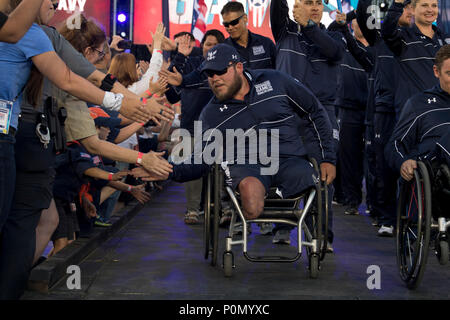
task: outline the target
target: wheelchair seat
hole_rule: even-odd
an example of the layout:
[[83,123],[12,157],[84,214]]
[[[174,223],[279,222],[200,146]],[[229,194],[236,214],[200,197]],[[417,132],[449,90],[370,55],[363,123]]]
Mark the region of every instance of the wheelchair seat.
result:
[[[234,209],[232,213],[230,224],[223,254],[223,265],[225,276],[230,277],[235,266],[232,246],[238,245],[242,246],[242,251],[245,258],[252,262],[296,262],[302,254],[302,246],[306,248],[309,264],[310,278],[317,278],[321,262],[325,257],[328,235],[328,223],[327,186],[319,179],[314,186],[310,187],[287,199],[283,199],[278,195],[277,188],[271,188],[265,198],[263,212],[255,219],[246,219],[241,208],[241,196],[229,186],[225,186],[225,192],[230,198]],[[297,240],[297,251],[295,257],[279,256],[253,256],[248,253],[247,246],[247,225],[253,223],[281,223],[296,228]],[[211,255],[211,265],[215,265],[217,260],[220,207],[221,203],[219,194],[224,185],[223,172],[217,163],[210,170],[205,179],[205,203],[205,221],[204,228],[205,260]],[[242,239],[236,239],[234,229],[239,219],[242,224]],[[316,160],[312,159],[310,161],[318,175],[320,172]],[[325,198],[325,207],[321,200]]]

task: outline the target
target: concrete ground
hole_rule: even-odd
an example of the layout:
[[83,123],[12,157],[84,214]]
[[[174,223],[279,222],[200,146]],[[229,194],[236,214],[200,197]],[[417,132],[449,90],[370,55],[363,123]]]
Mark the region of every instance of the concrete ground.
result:
[[[424,277],[418,289],[411,291],[406,288],[398,275],[395,252],[395,238],[379,238],[376,234],[377,228],[371,225],[371,220],[367,215],[345,216],[341,206],[334,206],[335,215],[334,224],[335,240],[333,244],[335,252],[327,256],[317,279],[309,279],[306,254],[295,263],[277,264],[251,263],[244,258],[238,246],[234,247],[236,268],[231,278],[225,278],[221,266],[225,229],[221,229],[218,265],[213,268],[203,256],[203,225],[189,226],[184,224],[183,219],[185,207],[184,189],[181,184],[170,183],[127,225],[89,256],[80,264],[81,276],[81,289],[69,290],[64,278],[47,295],[29,291],[23,296],[23,300],[50,299],[65,299],[88,300],[103,299],[202,300],[275,300],[326,299],[450,299],[450,266],[440,266],[431,251]],[[260,235],[258,228],[254,226],[250,241],[249,251],[254,252],[295,254],[296,239],[293,232],[291,246],[272,244],[272,237]],[[367,281],[371,274],[367,269],[372,265],[379,266],[381,273],[381,289],[368,290]]]

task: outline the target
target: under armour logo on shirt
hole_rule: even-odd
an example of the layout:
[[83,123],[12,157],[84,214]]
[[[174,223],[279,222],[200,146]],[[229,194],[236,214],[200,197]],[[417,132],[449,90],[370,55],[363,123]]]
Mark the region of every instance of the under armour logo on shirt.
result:
[[428,103],[431,104],[431,102],[436,102],[436,98],[435,97],[432,99],[428,99]]
[[227,105],[224,105],[223,108],[219,108],[221,112],[222,112],[227,109]]

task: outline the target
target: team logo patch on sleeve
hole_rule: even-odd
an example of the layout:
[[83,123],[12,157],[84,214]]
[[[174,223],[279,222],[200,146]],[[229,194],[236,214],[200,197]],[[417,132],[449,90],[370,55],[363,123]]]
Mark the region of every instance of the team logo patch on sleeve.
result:
[[90,159],[92,157],[90,155],[86,153],[80,152],[80,155],[81,157]]
[[255,88],[258,95],[263,95],[261,94],[267,93],[273,91],[273,88],[270,81],[268,80],[264,82],[259,84],[255,84]]
[[253,53],[256,57],[256,55],[260,55],[265,53],[264,47],[261,44],[260,46],[256,46],[252,47],[253,51]]

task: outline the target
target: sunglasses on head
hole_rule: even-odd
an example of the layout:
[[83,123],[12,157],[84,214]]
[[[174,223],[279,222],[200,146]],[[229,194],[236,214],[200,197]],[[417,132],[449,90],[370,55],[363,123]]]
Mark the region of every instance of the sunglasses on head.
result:
[[228,71],[228,68],[232,66],[236,64],[237,63],[232,63],[225,68],[226,69],[215,71],[217,70],[205,70],[204,72],[207,76],[211,78],[215,76],[214,75],[220,76],[224,74]]
[[240,20],[245,14],[244,14],[239,17],[229,22],[223,22],[223,26],[227,28],[230,26],[234,26],[238,24]]

